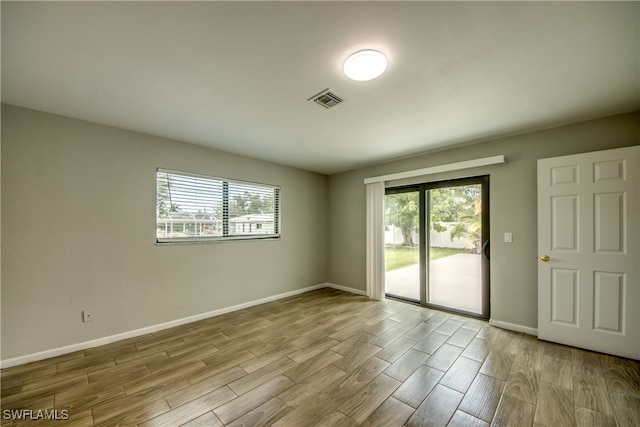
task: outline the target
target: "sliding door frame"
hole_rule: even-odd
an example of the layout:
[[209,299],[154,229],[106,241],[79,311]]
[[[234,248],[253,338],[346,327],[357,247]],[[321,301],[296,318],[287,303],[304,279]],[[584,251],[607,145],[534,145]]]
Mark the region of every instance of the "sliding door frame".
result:
[[425,221],[426,210],[421,208],[425,203],[425,193],[422,189],[422,184],[418,184],[416,185],[411,185],[387,188],[385,190],[385,196],[395,194],[418,192],[419,197],[418,204],[419,207],[418,212],[419,250],[420,278],[419,288],[420,296],[420,300],[418,301],[398,295],[389,295],[391,297],[418,304],[423,305],[426,300],[426,276],[422,273],[426,267],[425,250],[424,244],[426,240],[423,225]]
[[[420,305],[445,311],[461,314],[486,320],[490,318],[490,221],[489,186],[489,175],[481,175],[472,177],[453,179],[386,188],[385,195],[395,194],[418,191],[419,195],[419,238],[420,288]],[[481,248],[482,271],[481,275],[482,285],[482,314],[474,313],[434,304],[428,302],[428,291],[430,272],[430,263],[428,262],[430,238],[430,215],[428,214],[431,210],[430,199],[426,197],[427,191],[440,188],[462,186],[467,185],[481,185],[481,211],[482,215],[481,224]],[[398,296],[389,296],[398,298]],[[407,299],[407,301],[415,301]]]

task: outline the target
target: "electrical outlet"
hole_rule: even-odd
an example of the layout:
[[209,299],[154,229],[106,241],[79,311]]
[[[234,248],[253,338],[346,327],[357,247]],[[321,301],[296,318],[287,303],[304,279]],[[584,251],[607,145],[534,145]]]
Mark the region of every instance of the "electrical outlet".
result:
[[83,323],[84,322],[89,322],[94,320],[93,313],[89,311],[86,310],[82,312]]
[[300,280],[304,279],[304,274],[302,271],[298,273],[298,279]]
[[512,243],[513,241],[513,234],[509,232],[510,233],[504,233],[504,242],[507,243]]

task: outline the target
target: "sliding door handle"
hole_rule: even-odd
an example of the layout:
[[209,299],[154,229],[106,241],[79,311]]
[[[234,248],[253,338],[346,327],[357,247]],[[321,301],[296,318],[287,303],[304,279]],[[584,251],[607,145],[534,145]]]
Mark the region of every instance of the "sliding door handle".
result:
[[484,257],[488,260],[490,260],[490,243],[488,239],[487,241],[485,241],[482,247],[482,253]]

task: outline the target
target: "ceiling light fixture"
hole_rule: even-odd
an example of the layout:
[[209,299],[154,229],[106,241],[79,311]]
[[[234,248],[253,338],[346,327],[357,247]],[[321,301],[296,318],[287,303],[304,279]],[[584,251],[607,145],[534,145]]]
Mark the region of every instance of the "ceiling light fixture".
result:
[[374,79],[378,77],[384,73],[387,67],[387,59],[381,52],[374,50],[362,50],[351,55],[344,63],[344,72],[347,77],[356,81],[366,81]]

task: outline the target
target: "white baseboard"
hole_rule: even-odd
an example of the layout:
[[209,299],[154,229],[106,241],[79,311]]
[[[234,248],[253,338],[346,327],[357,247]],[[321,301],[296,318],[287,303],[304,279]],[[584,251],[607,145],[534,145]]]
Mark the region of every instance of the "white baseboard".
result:
[[[167,322],[92,340],[21,356],[0,360],[0,368],[2,369],[50,358],[127,339],[190,323],[258,305],[278,300],[327,287],[359,295],[366,296],[364,291],[327,282],[321,284],[300,289],[260,299],[191,316]],[[496,327],[537,336],[538,332],[536,328],[490,319],[489,324]]]
[[348,287],[346,287],[339,285],[327,282],[322,285],[323,287],[327,287],[339,290],[352,293],[354,294],[366,296],[366,291],[364,291]]
[[537,328],[532,328],[530,327],[492,319],[490,319],[488,323],[492,326],[495,326],[500,328],[524,333],[529,335],[538,336],[538,332]]
[[0,361],[0,368],[2,369],[46,359],[111,343],[155,332],[212,317],[254,306],[300,294],[327,287],[333,288],[355,293],[362,292],[353,289],[327,283],[324,283],[252,301],[191,316],[167,322],[92,340],[39,352],[11,358]]

